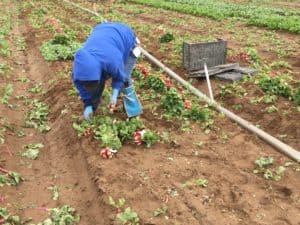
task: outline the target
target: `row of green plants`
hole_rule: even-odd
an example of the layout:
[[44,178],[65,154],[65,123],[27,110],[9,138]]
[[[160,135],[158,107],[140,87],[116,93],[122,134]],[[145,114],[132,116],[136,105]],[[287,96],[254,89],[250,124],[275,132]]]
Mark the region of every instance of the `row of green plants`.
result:
[[12,13],[8,6],[10,5],[7,2],[1,10],[0,19],[0,55],[6,57],[10,55],[9,38],[12,27]]
[[71,225],[78,224],[80,221],[80,216],[76,213],[75,209],[67,205],[65,205],[60,208],[56,208],[46,209],[50,214],[50,218],[45,219],[44,221],[36,224],[30,223],[31,219],[30,218],[26,219],[21,218],[21,216],[12,214],[6,209],[8,208],[0,208],[0,224],[7,225],[27,225],[25,224],[32,225]]
[[[116,151],[120,150],[124,143],[132,141],[138,144],[144,143],[148,148],[157,142],[160,138],[158,134],[154,132],[149,129],[146,129],[144,124],[139,118],[135,118],[124,120],[119,120],[110,116],[102,116],[95,116],[91,122],[85,120],[78,124],[79,123],[73,122],[73,127],[78,133],[79,138],[83,136],[85,137],[92,136],[92,138],[100,141],[100,147],[107,148],[111,149],[112,151]],[[145,130],[141,136],[141,131]]]
[[30,102],[29,107],[31,108],[30,111],[27,112],[25,123],[25,127],[28,128],[34,128],[39,130],[39,131],[44,133],[49,131],[51,129],[48,123],[49,106],[46,104],[37,100],[38,99],[35,99]]
[[[0,103],[11,108],[15,107],[10,103],[10,102],[14,89],[13,85],[6,80],[4,80],[9,78],[8,72],[10,69],[9,63],[9,58],[11,54],[10,43],[11,32],[13,27],[13,13],[14,13],[10,7],[11,2],[7,0],[2,0],[0,7],[0,55],[2,60],[0,64],[0,72],[1,78],[1,82],[7,85],[0,88]],[[5,186],[18,186],[25,180],[18,172],[5,169],[1,164],[0,171],[0,188],[3,188]],[[9,124],[6,117],[1,117],[0,134],[0,145],[11,158],[13,154],[6,142],[5,135],[6,131],[15,132],[15,126]],[[0,224],[6,224],[8,225],[16,223],[8,223],[6,218],[2,215],[2,208],[0,208]],[[6,160],[0,160],[3,162]]]
[[[270,156],[262,156],[255,160],[254,165],[255,163],[255,169],[254,167],[253,173],[257,174],[261,174],[265,179],[270,180],[277,181],[281,180],[284,175],[284,173],[288,167],[290,167],[294,164],[291,162],[287,162],[282,165],[278,166],[276,166],[274,158]],[[296,167],[295,166],[295,170],[297,171],[300,169]]]
[[5,174],[1,175],[0,176],[0,187],[2,187],[6,185],[11,186],[17,186],[24,180],[19,173],[18,173],[14,171],[9,171],[1,167],[0,166],[0,171]]
[[288,76],[282,76],[274,74],[270,74],[262,73],[255,79],[254,83],[258,85],[265,93],[269,95],[282,96],[291,100],[295,102],[296,105],[300,105],[300,88],[293,88],[288,82],[291,78]]
[[[138,64],[134,69],[132,75],[133,79],[135,79],[135,85],[137,89],[142,91],[147,90],[150,99],[156,99],[156,101],[151,101],[154,105],[159,97],[159,106],[155,105],[150,108],[161,110],[164,118],[170,120],[187,120],[189,119],[201,123],[204,130],[208,131],[212,126],[214,122],[213,118],[214,112],[210,109],[208,105],[203,104],[200,99],[189,100],[192,96],[186,91],[184,91],[178,88],[172,83],[171,79],[164,76],[160,76],[156,74],[152,73],[150,74],[148,69]],[[142,93],[146,95],[146,92]]]
[[[266,65],[265,68],[261,67],[263,71],[257,75],[252,77],[244,77],[244,83],[253,83],[259,87],[265,94],[264,96],[260,98],[258,97],[251,100],[251,103],[259,103],[262,101],[266,103],[273,103],[277,100],[279,96],[281,96],[293,102],[298,106],[300,105],[300,94],[299,81],[293,80],[291,76],[287,73],[271,73],[271,67],[268,69]],[[233,94],[240,97],[245,96],[248,94],[241,84],[237,82],[229,84],[220,86],[221,90],[220,92],[220,96],[223,97],[228,94]],[[271,66],[274,64],[272,62]]]
[[203,0],[189,1],[191,0],[167,0],[163,1],[155,0],[129,0],[132,2],[147,5],[153,7],[176,11],[190,14],[198,16],[206,16],[212,18],[216,20],[223,20],[226,18],[233,17],[243,19],[250,25],[260,26],[276,30],[283,30],[295,33],[300,33],[300,16],[299,12],[291,10],[283,9],[277,9],[247,5],[240,5],[231,3],[219,2],[210,2]]
[[45,60],[47,61],[66,60],[73,59],[75,53],[82,45],[80,42],[76,41],[76,32],[67,26],[59,20],[49,15],[48,11],[50,10],[46,6],[39,3],[27,2],[24,7],[26,9],[32,8],[30,15],[31,24],[34,28],[38,29],[43,27],[48,30],[54,34],[53,38],[45,42],[41,45],[40,50]]
[[[49,107],[45,103],[35,100],[30,101],[26,95],[16,96],[14,97],[17,99],[25,100],[24,105],[31,109],[27,111],[25,125],[25,127],[31,127],[36,128],[43,132],[49,131],[48,120]],[[50,215],[50,217],[35,225],[63,225],[61,224],[69,225],[78,224],[80,220],[80,217],[71,206],[66,205],[60,208],[44,208]],[[10,213],[8,209],[0,206],[0,224],[9,225],[23,225],[27,224],[34,225],[31,218],[22,219],[21,216]],[[0,187],[9,186],[17,186],[21,184],[21,182],[25,180],[20,174],[14,171],[9,171],[0,166]],[[17,129],[17,126],[9,123],[6,117],[1,119],[0,138],[0,144],[5,144],[5,131],[8,130],[18,137],[22,137],[25,135],[23,131]],[[39,143],[24,145],[24,151],[20,152],[20,156],[30,159],[37,159],[40,150],[45,145]],[[1,103],[8,106],[13,109],[19,105],[14,105],[10,102],[14,89],[13,85],[7,82],[7,85],[0,91],[0,99]],[[8,30],[12,29],[12,24],[10,20],[5,22],[4,26],[1,21],[0,36],[0,54],[4,56],[10,56],[9,49],[4,47],[2,40],[8,33]],[[22,51],[25,50],[25,39],[18,37],[13,37],[18,51]],[[18,13],[19,8],[21,3],[17,1],[10,1],[4,0],[1,5],[11,7],[12,3],[16,5],[14,13]],[[0,22],[3,18],[7,18],[11,19],[12,12],[4,7],[0,7],[4,11],[0,15]],[[28,90],[30,93],[41,93],[41,85],[39,84]],[[8,144],[2,146],[11,158],[14,156],[9,147]],[[51,189],[53,192],[53,199],[58,200],[58,190],[56,186]],[[4,64],[0,64],[0,74],[5,73],[9,68]],[[26,78],[22,78],[15,81],[27,82],[30,81]],[[6,200],[1,196],[1,202]],[[7,202],[8,206],[13,204]],[[18,19],[16,23],[20,22]]]
[[65,60],[73,59],[74,57],[75,52],[82,46],[82,44],[76,41],[75,38],[70,37],[66,34],[56,34],[53,39],[43,43],[41,47],[40,46],[40,50],[44,58],[48,61]]

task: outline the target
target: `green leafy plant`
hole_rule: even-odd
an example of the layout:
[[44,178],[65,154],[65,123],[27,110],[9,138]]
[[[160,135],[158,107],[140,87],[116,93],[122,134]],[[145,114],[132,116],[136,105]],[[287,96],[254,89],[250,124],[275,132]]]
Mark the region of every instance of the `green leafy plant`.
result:
[[255,82],[262,90],[268,94],[279,95],[285,97],[291,97],[292,95],[292,89],[284,79],[278,76],[276,77],[272,77],[266,74],[261,74],[261,75]]
[[156,218],[157,217],[162,215],[166,215],[168,211],[168,207],[164,206],[156,209],[155,210],[153,214]]
[[19,173],[11,171],[6,171],[8,172],[4,175],[0,175],[0,187],[3,187],[5,185],[13,186],[17,186],[24,180],[20,175]]
[[132,118],[132,119],[124,121],[119,122],[117,125],[118,135],[121,141],[124,141],[133,139],[135,130],[136,131],[139,130],[144,127],[144,126],[143,122],[139,119],[135,118]]
[[9,42],[6,40],[1,40],[0,38],[0,55],[5,56],[3,57],[7,57],[9,56],[11,52],[9,48]]
[[160,93],[165,93],[166,89],[166,87],[163,81],[157,76],[153,75],[150,75],[146,78],[146,82],[147,86],[156,91]]
[[300,106],[300,88],[298,88],[295,92],[293,96],[293,99],[296,104],[296,105]]
[[74,122],[73,124],[73,128],[77,131],[78,135],[78,137],[79,137],[83,136],[88,128],[92,127],[90,123],[88,121],[84,120],[79,124],[78,124]]
[[123,225],[139,225],[139,218],[137,213],[133,211],[132,210],[130,207],[127,207],[124,211],[124,212],[117,214],[117,218],[120,220]]
[[272,165],[274,161],[273,157],[269,157],[265,158],[266,157],[261,157],[255,161],[255,165],[259,166],[257,167],[259,168],[263,168],[267,166]]
[[146,130],[146,131],[142,137],[142,141],[145,143],[147,148],[149,148],[153,145],[158,141],[159,141],[160,137],[155,133],[149,130]]
[[272,95],[266,94],[263,98],[264,102],[268,104],[269,103],[273,103],[277,100],[277,96],[276,95]]
[[0,75],[6,73],[8,71],[9,67],[7,64],[1,64],[0,62]]
[[123,225],[139,225],[139,218],[136,212],[132,211],[130,207],[128,207],[124,210],[123,211],[123,207],[125,204],[125,200],[124,198],[120,198],[117,203],[110,195],[109,197],[109,204],[112,206],[117,209],[117,219],[119,219]]
[[74,57],[75,52],[82,46],[81,43],[75,41],[65,35],[56,35],[53,39],[47,42],[44,42],[41,47],[40,50],[44,58],[48,61],[65,60],[69,59],[73,59]]
[[21,220],[20,216],[16,215],[13,215],[9,214],[8,210],[5,208],[0,207],[0,218],[1,224],[8,225],[25,225],[26,223],[26,222]]
[[221,88],[220,94],[222,98],[223,97],[228,94],[236,95],[237,96],[241,97],[247,95],[247,93],[245,89],[240,85],[238,84],[240,83],[235,82],[234,83],[226,85],[222,85]]
[[25,145],[25,150],[21,155],[24,157],[35,160],[36,159],[37,159],[39,152],[40,149],[44,147],[45,146],[41,143],[36,143],[38,144],[30,144],[26,146]]
[[126,201],[125,198],[121,198],[116,202],[110,195],[109,197],[109,204],[117,209],[121,209],[125,204]]
[[279,109],[275,106],[273,105],[271,106],[270,106],[266,108],[266,112],[271,113],[279,111],[277,110]]
[[280,180],[281,179],[283,174],[286,169],[284,166],[280,166],[276,169],[273,169],[273,171],[270,167],[274,164],[274,159],[271,157],[266,157],[268,158],[262,157],[261,157],[255,161],[256,168],[254,169],[253,173],[258,174],[256,173],[261,173],[265,179],[270,179],[276,181]]
[[51,129],[50,128],[47,124],[48,117],[49,111],[49,106],[44,103],[40,102],[37,100],[33,100],[31,103],[32,110],[27,114],[27,117],[25,123],[25,127],[31,128],[35,128],[42,132],[47,132]]
[[24,37],[18,37],[17,40],[17,49],[20,51],[24,51],[26,48],[26,42]]
[[270,65],[270,67],[281,68],[285,68],[290,69],[293,67],[286,61],[274,61],[276,62],[272,62]]
[[52,187],[47,188],[52,191],[52,198],[55,202],[56,201],[59,199],[59,190],[57,186],[56,185]]
[[142,72],[139,68],[135,67],[134,67],[132,72],[131,77],[135,79],[139,82],[142,82],[144,78],[144,76]]
[[194,104],[196,105],[192,105],[191,109],[187,112],[187,115],[190,119],[201,122],[207,121],[211,119],[212,119],[212,114],[211,110],[206,107],[199,107],[201,106]]
[[12,94],[13,90],[13,86],[12,84],[8,84],[5,89],[3,96],[1,99],[1,102],[4,104],[8,104],[9,99],[11,94]]
[[260,58],[256,49],[252,48],[246,48],[245,50],[249,56],[251,61],[254,63],[260,63]]
[[78,224],[80,220],[80,216],[76,214],[76,210],[73,208],[67,205],[62,206],[64,207],[58,208],[54,208],[50,209],[51,214],[51,218],[47,219],[41,223],[37,224],[40,225],[71,225]]
[[4,127],[0,127],[0,144],[4,144],[5,142],[5,136],[6,128]]
[[[49,218],[40,223],[36,224],[39,225],[73,225],[78,224],[80,220],[80,216],[75,214],[75,209],[67,205],[64,206],[60,208],[55,208],[49,209],[49,210],[51,214],[51,218]],[[10,215],[7,209],[5,208],[0,208],[0,213],[1,223],[5,225],[27,225],[30,219],[28,220],[24,221],[17,215]],[[31,223],[30,223],[30,225],[35,225]]]
[[185,112],[185,108],[184,103],[182,97],[177,91],[175,88],[170,88],[170,90],[166,92],[161,101],[161,106],[164,110],[164,113],[170,116],[180,116]]
[[195,182],[196,186],[201,187],[207,187],[208,185],[208,181],[205,179],[197,179]]
[[40,93],[42,90],[41,84],[38,84],[36,85],[28,91],[31,91],[29,92],[36,93]]
[[110,128],[106,126],[102,126],[100,127],[101,137],[100,136],[102,144],[103,147],[107,147],[115,150],[119,150],[122,146],[121,140],[119,138],[115,132]]
[[159,38],[159,42],[162,43],[167,43],[173,41],[175,39],[172,33],[168,32],[167,33],[163,35]]

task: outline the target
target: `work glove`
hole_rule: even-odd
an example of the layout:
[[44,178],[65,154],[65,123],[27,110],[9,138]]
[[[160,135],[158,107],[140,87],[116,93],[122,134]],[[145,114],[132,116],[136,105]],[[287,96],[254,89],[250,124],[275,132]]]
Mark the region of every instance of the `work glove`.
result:
[[116,106],[117,100],[119,94],[119,90],[115,89],[113,89],[112,94],[110,99],[110,103],[108,107],[109,107],[110,112],[114,112]]
[[93,111],[92,106],[86,106],[84,110],[84,111],[83,115],[85,120],[90,121],[92,120],[93,115]]

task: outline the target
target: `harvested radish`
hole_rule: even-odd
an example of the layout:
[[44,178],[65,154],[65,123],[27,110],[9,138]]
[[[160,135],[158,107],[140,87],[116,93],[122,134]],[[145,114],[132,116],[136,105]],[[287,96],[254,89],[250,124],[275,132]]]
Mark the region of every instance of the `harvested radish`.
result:
[[185,108],[186,110],[190,110],[191,108],[191,102],[187,100],[184,101]]
[[109,159],[113,157],[113,156],[117,151],[114,150],[109,148],[105,148],[101,150],[101,153],[100,153],[103,158]]
[[144,77],[145,80],[147,78],[149,74],[148,69],[143,66],[139,64],[136,64],[136,67],[143,73]]
[[93,133],[93,128],[90,127],[86,129],[83,134],[84,137],[87,137]]
[[165,78],[162,78],[163,81],[165,85],[168,90],[173,86],[172,83],[171,79],[169,78],[163,77]]
[[142,143],[142,139],[146,131],[145,129],[141,129],[143,130],[136,131],[134,134],[134,140],[137,145],[141,145]]
[[0,166],[0,171],[4,173],[9,173],[9,171],[1,167]]

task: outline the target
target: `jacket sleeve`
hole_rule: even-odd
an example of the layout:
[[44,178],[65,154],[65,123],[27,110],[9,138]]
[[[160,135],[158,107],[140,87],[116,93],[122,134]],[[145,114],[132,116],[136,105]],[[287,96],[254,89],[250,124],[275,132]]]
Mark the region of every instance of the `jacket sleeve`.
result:
[[83,101],[84,105],[84,107],[86,107],[90,105],[92,105],[92,94],[88,92],[84,89],[82,84],[81,84],[76,80],[73,79],[74,84],[79,93],[80,96],[82,101]]
[[124,84],[128,79],[128,77],[126,73],[125,74],[125,69],[123,64],[122,63],[118,63],[120,64],[111,65],[109,71],[110,75],[111,73],[112,81],[112,89],[116,89],[120,92],[121,89],[123,88]]

